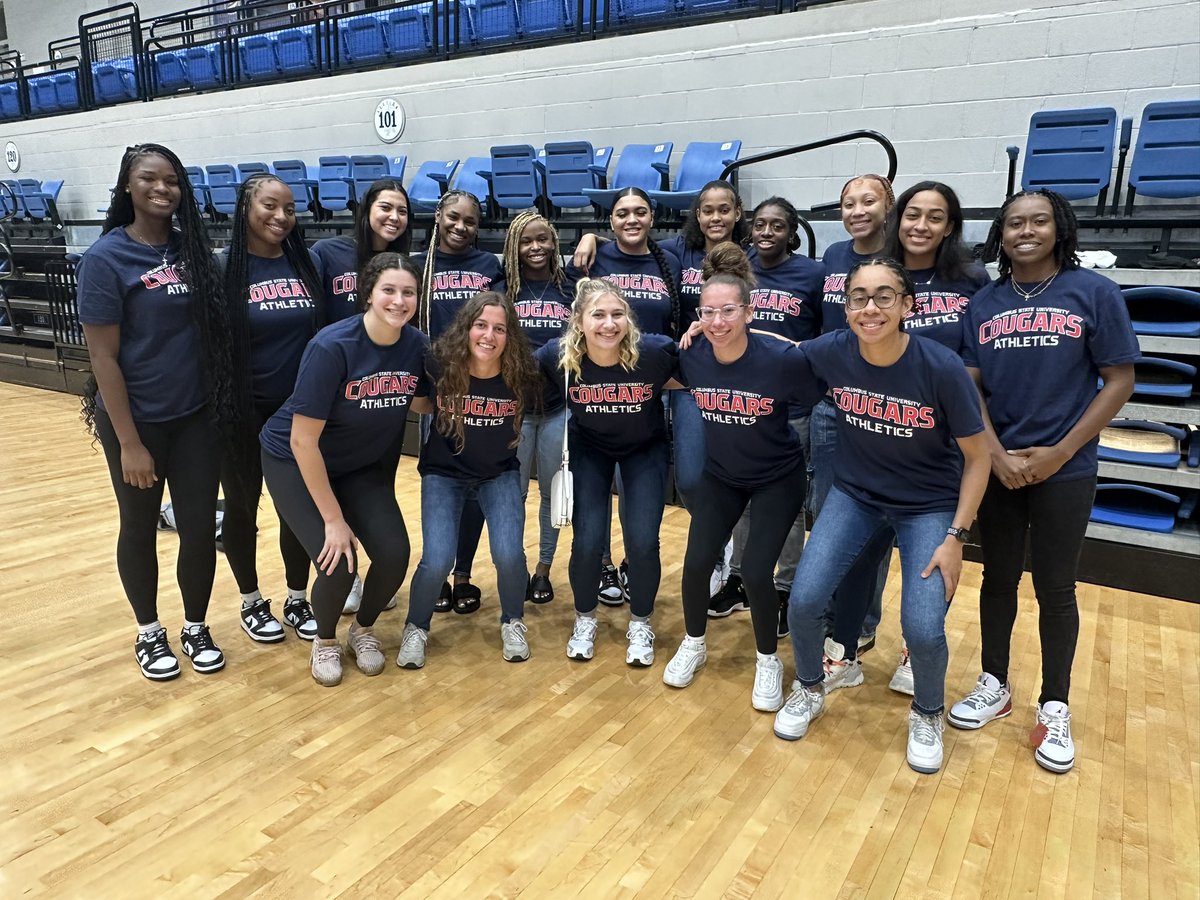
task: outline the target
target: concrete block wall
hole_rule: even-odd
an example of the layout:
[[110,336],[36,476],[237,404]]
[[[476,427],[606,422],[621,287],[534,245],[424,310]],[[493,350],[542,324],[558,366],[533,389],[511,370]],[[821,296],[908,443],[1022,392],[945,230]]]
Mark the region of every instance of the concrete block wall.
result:
[[[65,178],[62,207],[70,218],[96,218],[107,197],[124,146],[149,139],[171,145],[188,164],[301,157],[313,163],[322,153],[407,153],[410,175],[422,160],[485,155],[491,143],[541,143],[584,135],[599,145],[674,140],[676,164],[688,141],[741,138],[744,156],[860,128],[879,129],[895,143],[899,156],[898,189],[929,176],[955,185],[967,206],[995,206],[1004,195],[1007,144],[1023,145],[1030,115],[1040,109],[1108,105],[1137,120],[1145,103],[1200,95],[1200,21],[1194,0],[1027,0],[1020,8],[1001,0],[845,0],[792,14],[726,21],[693,27],[319,79],[154,101],[29,122],[0,124],[0,143],[13,139],[22,154],[22,176]],[[885,169],[884,155],[875,145],[862,142],[775,161],[744,171],[741,189],[750,205],[776,192],[805,207],[836,198],[840,186],[853,172]],[[378,100],[390,96],[400,100],[408,116],[400,142],[383,146],[374,135],[371,116]]]

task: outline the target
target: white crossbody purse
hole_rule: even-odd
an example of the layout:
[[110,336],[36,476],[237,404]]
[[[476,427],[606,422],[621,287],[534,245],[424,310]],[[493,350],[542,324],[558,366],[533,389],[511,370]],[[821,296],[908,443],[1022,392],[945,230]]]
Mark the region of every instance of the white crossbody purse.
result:
[[569,372],[564,368],[564,425],[561,466],[553,477],[551,485],[551,506],[550,513],[552,526],[557,529],[568,528],[572,525],[573,505],[573,475],[569,467],[569,454],[567,432],[567,393],[569,386]]

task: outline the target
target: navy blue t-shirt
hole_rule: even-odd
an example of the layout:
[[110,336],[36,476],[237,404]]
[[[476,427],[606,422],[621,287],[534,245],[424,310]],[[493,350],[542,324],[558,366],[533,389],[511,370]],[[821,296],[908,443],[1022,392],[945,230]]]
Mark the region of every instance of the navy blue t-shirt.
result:
[[823,265],[801,254],[790,255],[774,268],[763,268],[759,257],[756,253],[750,260],[757,284],[751,291],[751,301],[755,311],[751,328],[777,334],[794,341],[808,340],[820,334],[824,276]]
[[962,353],[962,317],[971,299],[990,279],[982,267],[974,266],[963,280],[945,281],[937,276],[934,269],[909,270],[915,289],[913,308],[905,319],[903,327],[906,332],[935,340],[957,353]]
[[[514,426],[518,402],[501,375],[485,379],[469,376],[469,388],[462,401],[463,427],[462,451],[458,453],[455,437],[443,435],[437,426],[437,415],[420,456],[418,470],[422,475],[433,474],[472,481],[489,479],[519,468],[515,439],[519,435]],[[426,360],[426,375],[430,388],[430,397],[438,408],[442,408],[442,398],[437,394],[436,384],[440,367],[430,351]]]
[[[1007,450],[1056,445],[1080,419],[1098,392],[1099,369],[1135,362],[1141,354],[1120,289],[1110,280],[1087,269],[1061,271],[1046,291],[1027,301],[1017,294],[1008,280],[990,283],[977,293],[966,311],[963,360],[967,367],[980,369],[984,399],[1000,442]],[[1061,481],[1093,476],[1097,470],[1098,437],[1084,446],[1048,480]]]
[[[601,278],[614,284],[621,289],[632,309],[638,326],[643,333],[672,335],[672,307],[668,285],[653,254],[635,256],[622,252],[615,240],[600,244],[589,273],[584,273],[572,264],[567,267],[568,281],[573,284],[584,277]],[[674,255],[664,251],[673,284],[678,285],[680,278],[680,265]]]
[[[125,383],[132,417],[135,422],[164,422],[194,413],[205,404],[205,391],[199,338],[190,307],[190,292],[178,269],[179,236],[172,233],[164,264],[162,254],[128,236],[120,226],[107,232],[83,254],[77,268],[79,321],[87,325],[120,325],[118,361]],[[97,404],[104,409],[103,396],[97,397]]]
[[702,267],[707,254],[703,247],[696,249],[688,246],[681,234],[658,242],[660,247],[679,261],[681,269],[680,278],[677,284],[680,300],[680,327],[681,331],[698,319],[696,312],[703,283]]
[[411,398],[428,394],[423,362],[429,345],[426,336],[412,326],[403,327],[399,341],[389,346],[376,345],[368,335],[361,314],[325,327],[309,342],[301,361],[294,391],[277,413],[268,420],[259,437],[265,452],[280,459],[295,460],[290,445],[293,414],[297,414],[326,422],[318,443],[328,474],[332,477],[346,474],[379,461],[393,444],[402,439]]
[[822,260],[825,272],[822,306],[822,333],[828,333],[847,326],[845,311],[845,298],[847,277],[850,271],[861,262],[871,259],[874,255],[861,255],[853,250],[853,240],[848,240],[829,245],[824,254]]
[[[645,334],[639,343],[639,360],[633,371],[627,371],[621,365],[599,366],[584,354],[580,363],[581,377],[570,376],[567,391],[570,415],[568,427],[570,435],[611,456],[621,457],[653,442],[666,440],[662,395],[664,384],[677,375],[679,355],[676,343],[666,336]],[[561,408],[564,383],[563,370],[559,367],[560,341],[556,339],[539,349],[535,355],[545,380],[545,406],[548,410]]]
[[573,298],[570,282],[565,277],[562,288],[549,281],[529,281],[522,279],[515,305],[515,310],[523,331],[527,338],[531,349],[535,350],[561,334],[570,315]]
[[707,452],[706,470],[727,484],[746,489],[764,487],[791,473],[805,462],[799,438],[789,424],[789,406],[812,406],[824,391],[798,347],[770,336],[750,333],[746,353],[731,363],[720,363],[715,356],[711,344],[701,335],[680,356],[681,381],[688,386],[702,415]]
[[962,471],[962,456],[954,440],[983,432],[978,394],[959,357],[940,343],[913,334],[899,360],[887,367],[875,366],[862,358],[857,337],[846,328],[805,343],[801,348],[817,377],[828,384],[838,419],[838,451],[834,467],[835,484],[854,499],[874,507],[912,513],[953,510],[957,507]]
[[311,249],[318,272],[321,276],[325,295],[327,321],[331,323],[357,314],[357,249],[353,239],[345,237],[336,237],[317,241]]
[[253,397],[256,403],[280,403],[292,393],[302,354],[315,331],[316,306],[305,285],[285,257],[265,258],[247,254],[248,288],[246,298],[248,310]]
[[[448,328],[461,308],[476,294],[486,291],[504,292],[506,283],[502,268],[494,254],[471,248],[463,254],[454,255],[438,250],[436,254],[431,296],[423,299],[429,306],[429,336],[435,339]],[[424,270],[427,254],[420,254],[413,257],[416,268]]]

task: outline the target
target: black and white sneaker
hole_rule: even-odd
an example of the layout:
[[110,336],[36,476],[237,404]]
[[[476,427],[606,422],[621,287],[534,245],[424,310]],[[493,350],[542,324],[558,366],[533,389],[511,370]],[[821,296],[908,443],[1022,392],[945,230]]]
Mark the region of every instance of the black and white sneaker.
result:
[[624,603],[630,603],[629,582],[628,574],[629,572],[629,566],[627,560],[622,560],[618,568],[618,576]]
[[284,621],[295,630],[298,637],[304,640],[311,641],[317,637],[318,626],[310,605],[307,599],[296,598],[285,601],[283,612]]
[[165,628],[160,628],[154,632],[140,633],[135,644],[135,654],[143,675],[149,679],[159,681],[171,680],[179,676],[181,670],[177,659],[170,647]]
[[264,643],[275,643],[282,642],[285,638],[285,633],[281,624],[271,612],[269,599],[260,597],[248,606],[243,605],[240,612],[241,627],[253,641]]
[[724,585],[710,601],[707,612],[708,616],[714,618],[725,617],[737,611],[745,611],[749,609],[748,601],[741,578],[736,574],[730,574]]
[[181,646],[183,651],[190,659],[195,671],[205,674],[218,671],[225,667],[225,659],[220,649],[215,643],[207,625],[201,624],[185,628],[181,632]]
[[616,567],[610,563],[603,566],[597,596],[598,601],[609,606],[620,606],[625,602],[626,595],[622,587],[620,576]]

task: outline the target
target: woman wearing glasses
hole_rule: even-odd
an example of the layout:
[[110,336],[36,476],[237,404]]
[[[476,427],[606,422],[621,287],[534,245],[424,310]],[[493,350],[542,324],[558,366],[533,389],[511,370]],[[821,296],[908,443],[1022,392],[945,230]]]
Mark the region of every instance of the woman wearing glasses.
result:
[[859,264],[849,272],[845,305],[849,327],[805,343],[801,349],[814,375],[828,385],[837,416],[839,450],[832,486],[805,549],[790,597],[789,617],[798,684],[776,717],[774,733],[784,740],[799,740],[825,708],[822,617],[834,592],[857,557],[879,534],[894,531],[899,543],[902,575],[901,624],[912,662],[915,693],[909,716],[908,763],[916,772],[933,773],[941,767],[945,676],[948,656],[943,620],[962,568],[962,546],[987,484],[990,462],[978,397],[958,355],[937,342],[906,333],[900,325],[913,305],[914,286],[905,269],[892,259],[874,259]]
[[[787,421],[790,404],[813,404],[821,395],[802,353],[791,342],[752,332],[751,286],[743,277],[720,270],[705,282],[697,309],[703,333],[681,355],[681,380],[689,387],[704,420],[706,463],[702,490],[694,492],[682,587],[686,635],[663,674],[666,685],[685,688],[708,658],[705,638],[711,565],[750,502],[754,509],[742,563],[742,577],[750,607],[758,656],[751,704],[757,709],[774,712],[783,704],[783,666],[777,655],[778,598],[773,583],[774,565],[805,498],[806,474],[801,442]],[[740,254],[712,251],[709,262],[727,258],[732,264]]]

